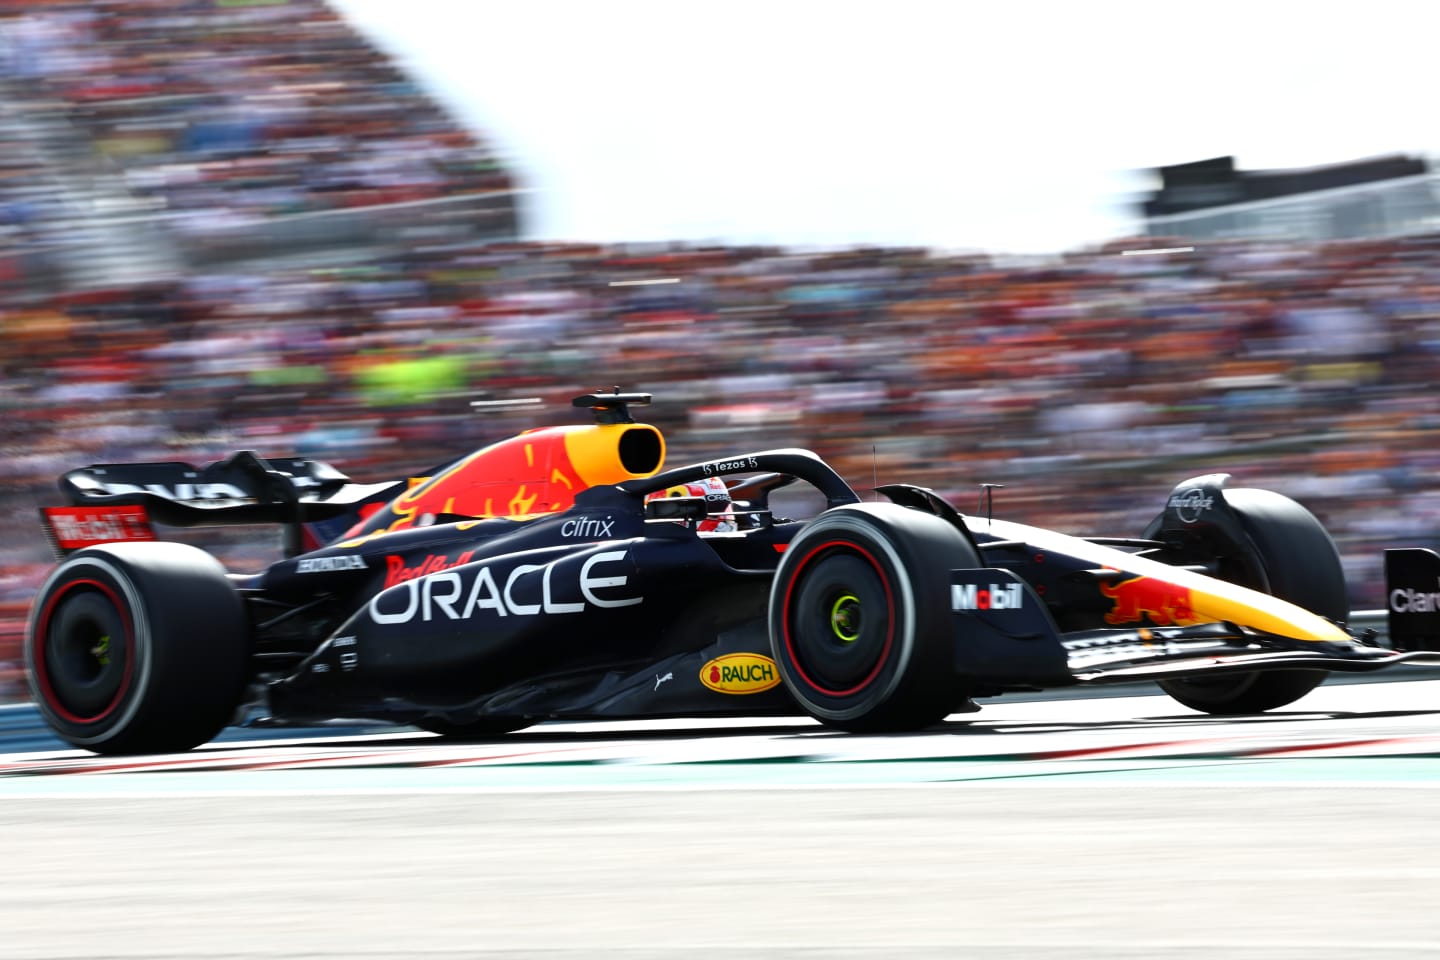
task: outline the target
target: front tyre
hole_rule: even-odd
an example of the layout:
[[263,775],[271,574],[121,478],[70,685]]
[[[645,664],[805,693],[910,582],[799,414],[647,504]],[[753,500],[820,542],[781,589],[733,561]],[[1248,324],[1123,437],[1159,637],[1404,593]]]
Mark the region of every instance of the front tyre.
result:
[[105,755],[183,751],[212,739],[229,722],[242,698],[249,668],[248,627],[243,603],[217,560],[200,550],[181,543],[113,543],[84,549],[65,559],[44,583],[32,608],[24,648],[30,692],[43,718],[62,740]]
[[790,543],[776,573],[768,605],[772,653],[787,688],[806,712],[828,725],[855,732],[913,731],[933,725],[966,703],[967,689],[954,670],[955,625],[949,604],[951,569],[980,567],[978,553],[958,530],[936,516],[893,504],[871,503],[836,507],[814,520]]
[[[1233,558],[1221,561],[1220,578],[1271,594],[1340,623],[1349,618],[1348,596],[1341,559],[1333,540],[1318,519],[1304,507],[1283,495],[1260,489],[1241,488],[1223,491],[1226,504],[1237,516],[1253,547],[1253,559]],[[1236,715],[1262,712],[1290,704],[1314,690],[1329,674],[1319,670],[1278,670],[1213,677],[1178,678],[1159,682],[1161,689],[1186,707],[1214,715]],[[1158,519],[1147,536],[1158,531]]]

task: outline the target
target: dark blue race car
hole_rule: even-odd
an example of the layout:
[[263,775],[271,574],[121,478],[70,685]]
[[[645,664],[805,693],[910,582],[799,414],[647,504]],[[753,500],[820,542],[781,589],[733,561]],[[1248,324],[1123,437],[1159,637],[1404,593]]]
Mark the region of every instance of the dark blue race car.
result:
[[[177,751],[203,743],[255,706],[282,723],[365,717],[412,724],[452,737],[494,736],[547,719],[804,714],[847,731],[917,730],[972,706],[971,697],[1068,685],[1153,679],[1181,703],[1212,714],[1262,711],[1299,699],[1333,670],[1368,670],[1437,656],[1386,649],[1346,630],[1346,589],[1338,555],[1325,529],[1301,505],[1270,491],[1228,488],[1223,474],[1188,479],[1158,503],[1155,521],[1137,537],[1077,537],[990,517],[964,516],[929,490],[900,483],[879,487],[887,502],[866,502],[820,457],[802,449],[758,450],[664,470],[665,438],[629,413],[649,395],[612,392],[576,398],[596,422],[525,431],[416,478],[359,485],[324,463],[240,454],[202,468],[176,463],[89,465],[60,478],[67,505],[43,511],[61,559],[34,602],[25,647],[31,691],[46,720],[66,742],[102,753]],[[258,574],[233,574],[200,548],[157,539],[154,525],[276,524],[285,530],[285,556]],[[816,509],[792,519],[775,505],[805,487]]]

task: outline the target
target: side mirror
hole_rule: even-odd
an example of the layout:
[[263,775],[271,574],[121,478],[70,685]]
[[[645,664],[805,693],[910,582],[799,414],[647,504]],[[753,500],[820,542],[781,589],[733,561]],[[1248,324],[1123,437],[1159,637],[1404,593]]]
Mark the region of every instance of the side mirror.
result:
[[650,520],[658,520],[698,522],[707,518],[709,509],[706,499],[700,497],[664,497],[647,501],[645,505],[645,517]]

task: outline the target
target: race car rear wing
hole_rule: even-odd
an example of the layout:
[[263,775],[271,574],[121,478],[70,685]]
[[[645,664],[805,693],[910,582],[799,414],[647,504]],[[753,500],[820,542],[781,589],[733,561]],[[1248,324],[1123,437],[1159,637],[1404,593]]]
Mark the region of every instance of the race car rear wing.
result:
[[359,485],[327,463],[297,458],[267,460],[252,451],[240,451],[225,459],[199,468],[184,462],[96,464],[68,471],[59,478],[58,485],[70,508],[92,508],[79,514],[74,509],[42,510],[42,519],[56,549],[62,554],[92,542],[131,539],[154,539],[148,520],[172,526],[285,524],[287,556],[302,552],[305,524],[355,514],[364,504],[386,502],[405,489],[406,481]]

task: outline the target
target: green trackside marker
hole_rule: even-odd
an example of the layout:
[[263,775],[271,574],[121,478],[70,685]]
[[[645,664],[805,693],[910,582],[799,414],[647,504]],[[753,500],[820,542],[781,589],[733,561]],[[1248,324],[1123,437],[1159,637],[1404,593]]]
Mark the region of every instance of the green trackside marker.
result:
[[110,662],[109,650],[110,648],[110,637],[108,634],[100,637],[98,643],[91,651],[92,655],[95,656],[100,666],[108,666]]
[[860,600],[853,595],[847,594],[838,598],[832,608],[831,617],[832,631],[844,643],[851,643],[858,639],[860,634]]

